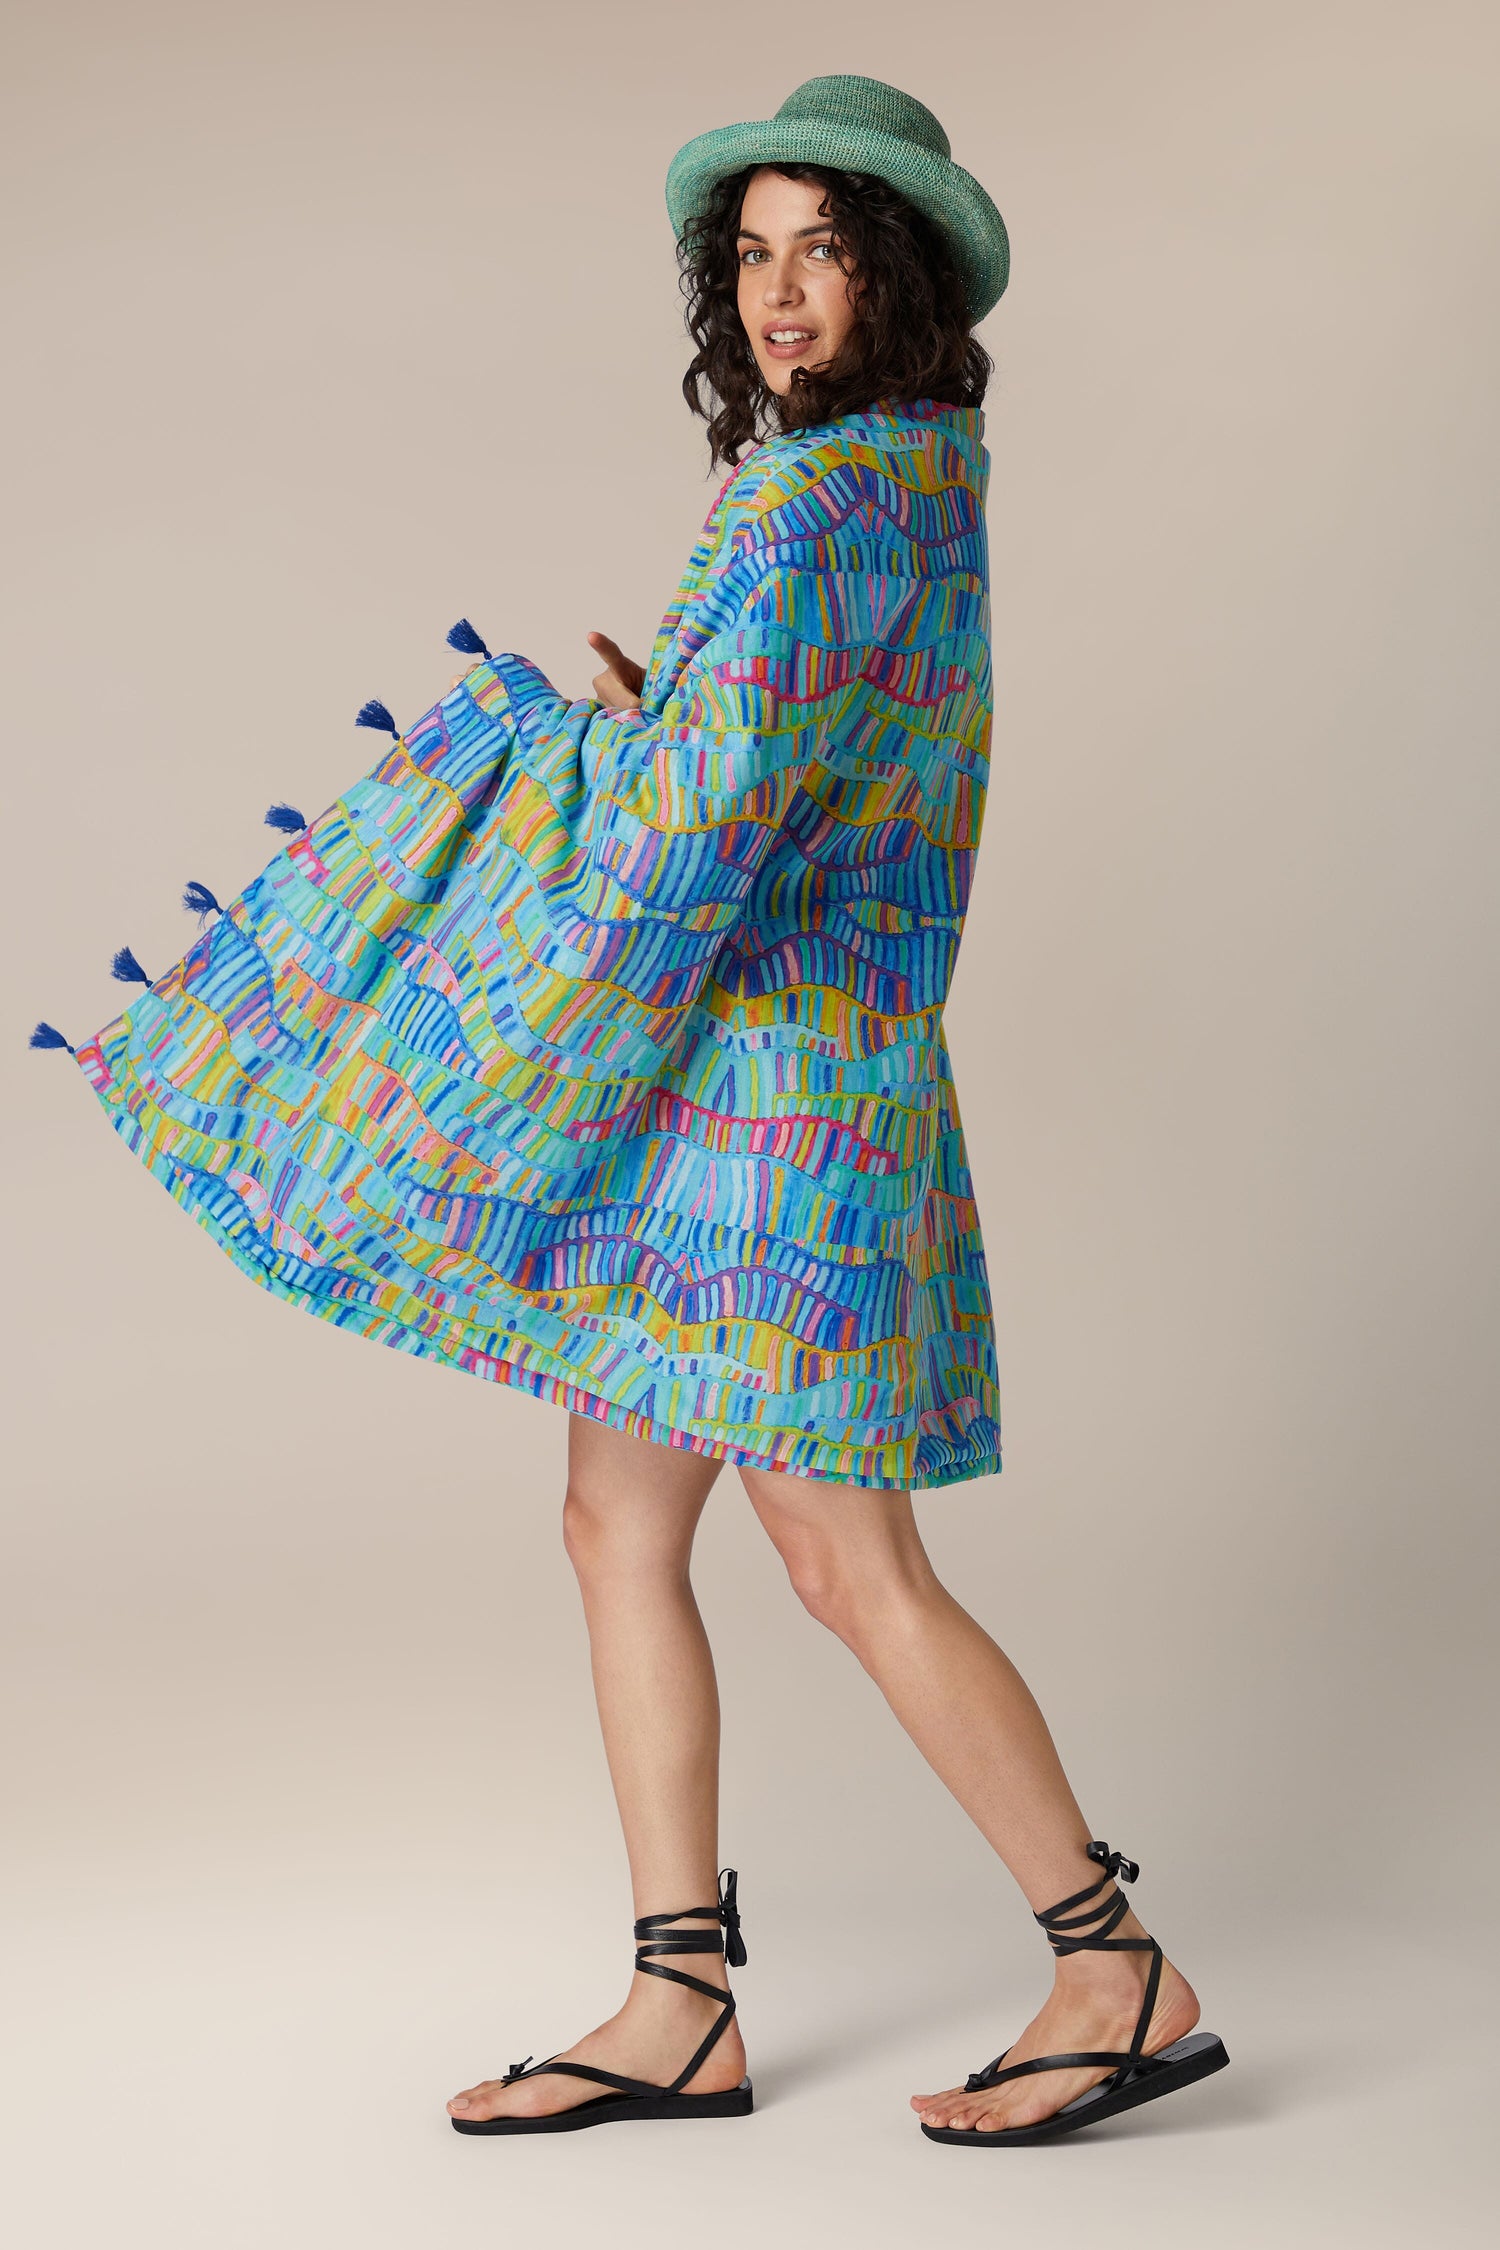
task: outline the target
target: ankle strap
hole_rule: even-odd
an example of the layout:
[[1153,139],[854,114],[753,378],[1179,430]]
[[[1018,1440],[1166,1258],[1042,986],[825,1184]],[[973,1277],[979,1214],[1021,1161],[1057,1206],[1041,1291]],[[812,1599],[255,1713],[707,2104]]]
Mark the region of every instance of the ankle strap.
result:
[[1097,1882],[1033,1916],[1045,1932],[1055,1953],[1061,1956],[1083,1950],[1151,1950],[1155,1942],[1149,1938],[1118,1938],[1110,1935],[1129,1911],[1129,1902],[1121,1891],[1095,1905],[1088,1904],[1116,1878],[1124,1883],[1134,1883],[1140,1872],[1139,1865],[1099,1840],[1089,1843],[1086,1856],[1102,1866],[1104,1871]]
[[1152,1956],[1129,2050],[1074,2052],[1040,2056],[1003,2068],[1006,2050],[980,2072],[969,2074],[964,2090],[971,2092],[990,2088],[1032,2074],[1051,2070],[1108,2066],[1110,2074],[1097,2092],[1106,2093],[1124,2085],[1137,2073],[1152,2020],[1164,1962],[1162,1951],[1155,1938],[1120,1938],[1110,1935],[1130,1908],[1123,1893],[1091,1905],[1114,1879],[1133,1884],[1140,1872],[1139,1865],[1100,1841],[1089,1842],[1086,1855],[1104,1870],[1097,1882],[1035,1915],[1059,1956],[1083,1950],[1123,1949],[1149,1951]]
[[[550,2060],[530,2070],[527,2063],[510,2066],[505,2082],[541,2074],[568,2075],[629,2095],[658,2100],[677,2095],[687,2087],[736,2014],[736,2002],[732,1992],[677,1969],[662,1966],[654,1955],[721,1952],[720,1925],[726,1933],[725,1953],[731,1966],[741,1966],[746,1959],[737,1910],[737,1871],[726,1868],[718,1877],[719,1898],[714,1906],[649,1914],[634,1922],[637,1972],[674,1982],[716,2003],[718,2011],[705,2036],[671,2084],[664,2087],[580,2062]],[[683,1920],[712,1921],[714,1929],[679,1931],[670,1926]],[[638,2112],[647,2116],[668,2114],[663,2108]]]
[[[656,1957],[674,1954],[723,1953],[730,1967],[743,1966],[747,1960],[737,1904],[737,1870],[730,1868],[721,1871],[718,1878],[719,1896],[715,1906],[649,1914],[634,1922],[637,1967],[644,1967]],[[669,1926],[683,1920],[711,1920],[716,1926],[711,1930],[675,1931]],[[667,1975],[672,1973],[655,1969],[654,1974]]]

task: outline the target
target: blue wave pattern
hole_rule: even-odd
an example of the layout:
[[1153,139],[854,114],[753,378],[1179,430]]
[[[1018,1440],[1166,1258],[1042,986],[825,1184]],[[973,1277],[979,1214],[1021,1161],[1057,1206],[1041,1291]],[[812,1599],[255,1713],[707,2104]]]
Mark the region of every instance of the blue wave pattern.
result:
[[275,1294],[358,1334],[545,1397],[641,1436],[727,1460],[875,1488],[935,1487],[1000,1468],[999,1406],[985,1261],[942,1024],[983,813],[991,708],[983,418],[926,401],[768,440],[724,483],[656,638],[638,713],[566,699],[522,656],[487,657],[225,907],[181,961],[77,1053],[120,1136],[244,1272]]

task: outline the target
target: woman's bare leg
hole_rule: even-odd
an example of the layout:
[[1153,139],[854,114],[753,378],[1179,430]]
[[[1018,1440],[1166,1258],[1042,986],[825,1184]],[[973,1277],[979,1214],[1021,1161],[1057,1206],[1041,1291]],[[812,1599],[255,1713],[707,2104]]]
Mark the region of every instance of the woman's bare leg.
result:
[[[717,1899],[718,1699],[711,1652],[688,1577],[693,1534],[719,1465],[696,1454],[647,1443],[577,1416],[571,1418],[564,1537],[582,1590],[601,1728],[630,1861],[635,1917],[709,1904]],[[667,1980],[635,1973],[622,2010],[566,2052],[567,2057],[656,2083],[671,2083],[715,2018],[715,2003]],[[485,2080],[449,2101],[449,2112],[467,2119],[550,2113],[600,2094],[597,2083],[550,2074],[507,2087]],[[738,2025],[732,2021],[686,2089],[700,2094],[733,2088],[746,2073]],[[724,1987],[723,1956],[697,1955],[663,1963]],[[683,1924],[685,1931],[710,1928],[701,1921]]]
[[[998,1646],[939,1583],[922,1544],[908,1497],[767,1472],[743,1470],[741,1479],[805,1606],[851,1648],[919,1749],[1001,1857],[1036,1913],[1090,1886],[1102,1871],[1085,1856],[1091,1833],[1071,1791],[1045,1720],[1020,1675]],[[1007,2056],[1013,2063],[1041,2053],[1127,2049],[1142,2000],[1149,1954],[1085,1952],[1055,1959],[1054,1993]],[[993,2128],[1038,2122],[1107,2074],[1086,2070],[1046,2073],[973,2095],[959,2089],[911,2098],[924,2122]],[[1148,2053],[1186,2034],[1198,2020],[1197,2000],[1181,1975],[1167,1963],[1146,2043]],[[1144,1935],[1132,1912],[1116,1927],[1115,1936]]]

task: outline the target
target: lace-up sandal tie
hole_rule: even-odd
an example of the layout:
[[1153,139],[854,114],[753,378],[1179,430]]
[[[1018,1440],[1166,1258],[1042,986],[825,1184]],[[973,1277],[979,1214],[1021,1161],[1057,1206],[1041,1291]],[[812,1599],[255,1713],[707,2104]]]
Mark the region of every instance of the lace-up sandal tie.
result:
[[1098,1895],[1116,1879],[1133,1884],[1140,1867],[1099,1840],[1087,1846],[1087,1856],[1105,1869],[1098,1882],[1035,1916],[1058,1956],[1089,1950],[1148,1950],[1152,1957],[1142,2004],[1128,2051],[1089,2051],[1041,2056],[1004,2068],[1004,2053],[966,2080],[965,2092],[975,2092],[1046,2071],[1096,2068],[1110,2071],[1107,2077],[1049,2117],[1033,2125],[991,2129],[921,2126],[924,2136],[941,2143],[985,2148],[1038,2143],[1105,2119],[1179,2089],[1224,2068],[1230,2059],[1219,2036],[1197,2031],[1150,2055],[1143,2051],[1159,1987],[1164,1955],[1154,1937],[1121,1938],[1111,1934],[1129,1910],[1129,1900],[1116,1888],[1102,1901]]
[[[733,1995],[693,1975],[661,1964],[660,1955],[723,1954],[731,1968],[743,1966],[747,1958],[737,1907],[737,1871],[726,1868],[719,1877],[719,1901],[714,1907],[650,1914],[634,1923],[637,1971],[681,1984],[721,2004],[719,2015],[671,2085],[658,2085],[581,2062],[551,2058],[534,2067],[514,2063],[504,2075],[504,2085],[543,2074],[567,2075],[596,2083],[609,2090],[564,2110],[533,2117],[505,2115],[488,2119],[450,2118],[454,2130],[470,2135],[510,2135],[568,2131],[627,2119],[716,2118],[746,2115],[753,2109],[753,2087],[748,2075],[733,2090],[695,2095],[684,2091],[736,2014]],[[714,1929],[678,1930],[671,1926],[684,1921],[712,1921]]]

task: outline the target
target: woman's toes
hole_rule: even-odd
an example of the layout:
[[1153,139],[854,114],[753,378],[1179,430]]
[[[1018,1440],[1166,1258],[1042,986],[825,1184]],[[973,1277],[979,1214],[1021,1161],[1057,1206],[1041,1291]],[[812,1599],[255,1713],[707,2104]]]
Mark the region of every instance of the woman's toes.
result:
[[920,2106],[914,2101],[922,2122],[937,2129],[999,2131],[1013,2121],[1005,2114],[1004,2105],[986,2101],[983,2097],[969,2097],[965,2091],[929,2098]]
[[488,2097],[494,2082],[482,2082],[451,2099],[447,2105],[448,2113],[482,2120],[493,2112]]

